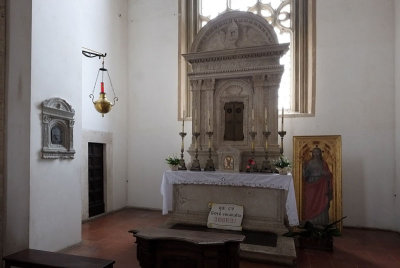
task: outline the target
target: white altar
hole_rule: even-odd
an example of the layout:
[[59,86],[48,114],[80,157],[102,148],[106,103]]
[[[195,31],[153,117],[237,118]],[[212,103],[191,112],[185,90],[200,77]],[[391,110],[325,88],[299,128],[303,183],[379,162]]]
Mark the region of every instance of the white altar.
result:
[[161,193],[163,197],[163,214],[167,214],[169,210],[172,210],[173,202],[173,184],[194,184],[213,185],[236,186],[240,186],[264,188],[281,189],[287,191],[285,206],[289,225],[294,226],[299,225],[296,203],[293,180],[292,176],[288,175],[253,173],[239,173],[217,172],[205,172],[183,171],[164,171],[161,187]]

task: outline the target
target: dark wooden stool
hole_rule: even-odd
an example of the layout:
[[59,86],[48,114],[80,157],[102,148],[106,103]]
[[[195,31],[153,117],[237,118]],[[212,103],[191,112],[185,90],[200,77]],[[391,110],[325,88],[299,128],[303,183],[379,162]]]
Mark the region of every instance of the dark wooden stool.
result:
[[57,267],[80,268],[106,268],[113,267],[115,261],[111,260],[107,260],[96,258],[86,257],[52,252],[37,250],[29,249],[21,251],[2,258],[5,262],[5,268],[8,268],[12,266],[21,267],[28,267],[32,268],[41,267]]
[[141,267],[145,268],[162,267],[187,268],[194,267],[198,268],[202,267],[213,268],[239,268],[239,249],[240,243],[245,238],[243,235],[194,231],[169,229],[165,228],[148,228],[137,231],[129,231],[136,237],[137,249],[137,257]]

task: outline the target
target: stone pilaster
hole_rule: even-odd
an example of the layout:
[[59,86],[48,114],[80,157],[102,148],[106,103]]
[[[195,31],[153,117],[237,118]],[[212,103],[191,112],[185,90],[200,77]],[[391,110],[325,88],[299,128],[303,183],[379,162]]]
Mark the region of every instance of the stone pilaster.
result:
[[[203,149],[207,150],[208,148],[208,137],[205,132],[210,131],[208,130],[214,131],[214,101],[215,83],[215,79],[214,78],[210,79],[205,79],[202,87],[202,91],[205,96],[204,95],[206,106],[205,104],[204,111],[202,114],[203,122],[204,122],[203,133],[201,133],[202,139]],[[213,140],[214,140],[215,134],[214,132]]]
[[5,154],[5,116],[5,75],[6,43],[5,20],[6,22],[5,0],[0,0],[0,257],[3,258],[3,236],[4,214],[4,182],[5,176],[4,172]]
[[264,108],[266,104],[264,101],[264,88],[265,74],[259,74],[253,76],[252,79],[254,91],[253,100],[253,104],[255,115],[255,130],[257,134],[255,138],[255,146],[260,150],[264,149],[263,148],[263,137],[262,133],[265,127],[264,112]]

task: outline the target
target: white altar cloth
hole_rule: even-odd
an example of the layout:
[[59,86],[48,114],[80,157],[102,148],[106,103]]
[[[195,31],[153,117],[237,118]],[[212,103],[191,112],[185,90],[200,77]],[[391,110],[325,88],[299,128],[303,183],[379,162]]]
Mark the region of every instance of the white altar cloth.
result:
[[290,175],[267,174],[253,173],[238,173],[216,172],[177,171],[164,171],[161,187],[161,193],[163,197],[163,209],[162,211],[163,215],[167,214],[168,210],[172,210],[172,194],[173,184],[198,184],[221,185],[237,186],[258,187],[280,189],[288,191],[286,203],[286,211],[288,218],[289,225],[294,226],[299,225],[294,188],[293,179]]

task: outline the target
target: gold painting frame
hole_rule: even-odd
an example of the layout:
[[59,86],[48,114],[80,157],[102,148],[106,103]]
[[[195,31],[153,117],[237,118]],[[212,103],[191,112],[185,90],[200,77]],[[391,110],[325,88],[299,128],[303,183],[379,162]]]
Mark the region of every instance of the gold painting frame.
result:
[[[328,211],[329,215],[329,223],[342,219],[342,168],[341,135],[331,135],[329,136],[293,136],[293,175],[297,206],[300,222],[304,222],[304,205],[305,195],[304,197],[305,184],[303,176],[303,171],[306,164],[312,157],[312,150],[317,147],[321,149],[322,153],[322,158],[326,163],[332,175],[332,198],[329,202],[330,206]],[[340,230],[342,230],[342,222],[336,224]]]

